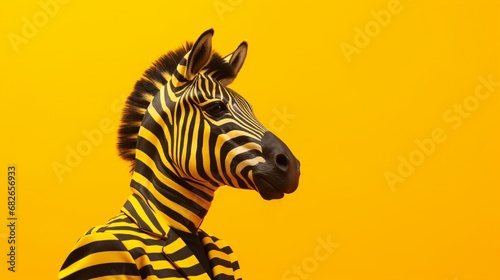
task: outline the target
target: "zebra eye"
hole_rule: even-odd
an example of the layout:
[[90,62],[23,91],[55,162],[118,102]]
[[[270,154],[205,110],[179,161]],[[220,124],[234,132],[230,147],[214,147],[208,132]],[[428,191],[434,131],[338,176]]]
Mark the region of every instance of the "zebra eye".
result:
[[228,111],[226,106],[223,102],[217,101],[219,102],[213,102],[203,107],[203,110],[213,117],[219,117],[227,113]]

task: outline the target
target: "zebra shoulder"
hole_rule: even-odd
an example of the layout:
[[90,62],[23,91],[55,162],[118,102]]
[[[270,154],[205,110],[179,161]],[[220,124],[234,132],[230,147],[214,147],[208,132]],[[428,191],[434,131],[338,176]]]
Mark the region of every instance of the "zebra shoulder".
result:
[[66,259],[61,268],[58,275],[59,279],[69,280],[74,279],[91,279],[99,277],[106,277],[111,276],[115,279],[142,279],[139,270],[133,257],[122,241],[113,234],[101,230],[107,227],[105,226],[93,228],[79,239]]
[[[242,279],[242,276],[238,259],[232,248],[230,246],[226,241],[215,236],[209,234],[202,230],[200,230],[198,234],[202,240],[202,242],[205,246],[207,253],[210,257],[212,251],[216,251],[223,252],[227,256],[226,259],[227,263],[221,263],[220,267],[224,266],[226,269],[230,269],[233,271],[234,279]],[[219,256],[221,254],[213,254]]]

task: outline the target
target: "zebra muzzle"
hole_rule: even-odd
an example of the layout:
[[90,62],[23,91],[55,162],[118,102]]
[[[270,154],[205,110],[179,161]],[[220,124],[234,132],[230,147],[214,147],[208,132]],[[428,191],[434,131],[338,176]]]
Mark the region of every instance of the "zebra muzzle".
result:
[[254,172],[254,182],[261,196],[267,200],[276,199],[280,199],[286,194],[292,193],[297,189],[300,175],[300,163],[287,146],[277,137],[272,133],[268,131],[264,135],[261,142],[263,155],[265,162],[256,166],[256,170]]

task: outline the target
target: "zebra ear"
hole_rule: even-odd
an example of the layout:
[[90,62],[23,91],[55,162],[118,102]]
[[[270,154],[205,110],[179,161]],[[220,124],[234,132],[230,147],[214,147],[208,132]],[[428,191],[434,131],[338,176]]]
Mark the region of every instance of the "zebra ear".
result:
[[194,44],[190,51],[189,56],[187,60],[185,77],[189,80],[191,80],[207,65],[211,58],[212,52],[212,38],[214,33],[214,29],[209,29],[202,34],[197,40]]
[[229,85],[236,77],[243,65],[245,60],[248,49],[248,45],[246,41],[243,41],[237,48],[234,52],[225,57],[224,56],[224,60],[230,64],[233,69],[234,76],[226,78],[220,80],[219,82],[225,86]]

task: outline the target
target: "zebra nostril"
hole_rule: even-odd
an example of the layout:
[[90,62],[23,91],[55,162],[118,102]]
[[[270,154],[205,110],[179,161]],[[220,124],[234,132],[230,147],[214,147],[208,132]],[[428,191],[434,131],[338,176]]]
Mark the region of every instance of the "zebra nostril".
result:
[[275,158],[275,163],[277,166],[278,167],[284,171],[285,171],[288,169],[289,161],[288,159],[285,155],[281,154],[277,154]]

